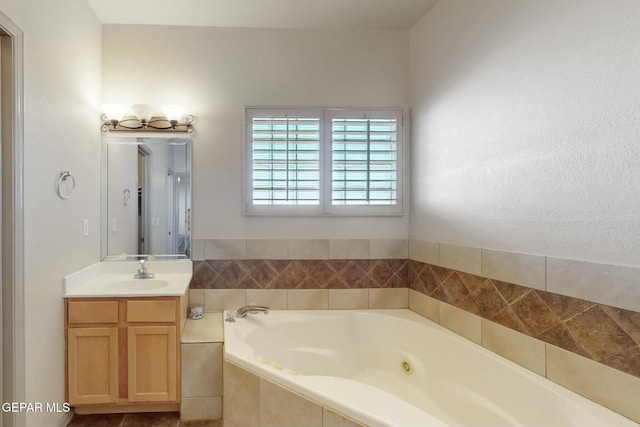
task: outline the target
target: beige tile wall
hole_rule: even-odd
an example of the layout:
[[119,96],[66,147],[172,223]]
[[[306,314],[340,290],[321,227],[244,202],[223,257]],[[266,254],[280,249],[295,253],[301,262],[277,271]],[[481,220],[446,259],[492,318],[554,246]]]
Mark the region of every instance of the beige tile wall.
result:
[[545,343],[544,342],[485,319],[481,320],[481,345],[486,348],[542,376],[546,375]]
[[225,396],[223,410],[225,423],[237,427],[280,427],[285,426],[308,427],[365,427],[365,425],[351,419],[328,407],[322,405],[297,393],[258,376],[230,362],[224,361],[224,392]]
[[595,263],[534,254],[505,251],[412,239],[394,239],[194,239],[192,249],[192,260],[197,261],[216,259],[238,260],[247,259],[290,259],[409,259],[532,288],[547,291],[640,312],[640,267]]
[[613,410],[627,417],[636,422],[640,423],[640,405],[638,405],[638,396],[640,396],[640,381],[637,377],[629,375],[589,359],[551,345],[547,343],[546,348],[547,378]]
[[279,427],[286,426],[309,427],[323,427],[323,414],[322,405],[284,388],[270,381],[260,378],[259,385],[259,425],[262,427]]
[[223,394],[222,369],[223,363],[223,345],[222,316],[218,313],[206,313],[202,320],[187,320],[181,343],[181,386],[182,394],[180,416],[182,421],[211,420],[217,420],[222,418]]
[[640,267],[623,265],[606,264],[567,259],[536,254],[504,251],[417,240],[409,240],[409,259],[536,289],[587,300],[595,303],[604,304],[640,312]]
[[546,286],[548,291],[635,311],[640,311],[640,268],[629,266],[604,264],[557,258],[547,258],[547,279]]
[[456,270],[472,274],[479,275],[481,274],[481,249],[441,243],[439,246],[440,250],[439,257],[441,265]]
[[367,289],[190,289],[191,304],[198,303],[203,304],[205,312],[214,312],[235,309],[248,304],[266,305],[272,309],[303,309],[307,310],[322,309],[369,309],[392,308],[409,308],[408,288],[371,288]]
[[233,425],[239,427],[260,427],[260,378],[230,362],[224,361],[223,368],[223,390],[224,396],[223,403],[223,409],[224,419]]
[[246,259],[288,259],[288,252],[289,240],[264,239],[260,239],[256,240],[246,240]]
[[478,344],[481,344],[481,317],[451,305],[443,303],[440,303],[438,308],[439,312],[438,316],[440,324],[462,336]]
[[370,241],[366,239],[333,239],[329,241],[329,259],[370,259]]
[[405,239],[398,239],[194,239],[192,249],[192,261],[200,261],[214,259],[376,259],[380,258],[389,259],[407,259],[409,255],[409,241]]
[[546,257],[542,256],[492,250],[482,249],[481,276],[532,288],[541,290],[545,290],[546,286]]
[[218,397],[222,396],[222,374],[221,370],[222,362],[222,343],[194,343],[184,344],[183,342],[181,349],[181,358],[182,394],[185,398],[208,397]]

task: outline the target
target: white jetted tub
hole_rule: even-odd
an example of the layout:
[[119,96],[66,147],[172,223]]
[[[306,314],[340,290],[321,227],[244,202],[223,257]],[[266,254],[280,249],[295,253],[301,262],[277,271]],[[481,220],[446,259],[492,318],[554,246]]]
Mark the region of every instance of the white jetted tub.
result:
[[261,313],[237,319],[235,323],[225,322],[225,358],[241,367],[303,395],[369,426],[456,426],[490,427],[511,426],[552,427],[639,426],[632,421],[570,391],[465,339],[409,310],[388,310],[330,311],[271,311],[267,316]]

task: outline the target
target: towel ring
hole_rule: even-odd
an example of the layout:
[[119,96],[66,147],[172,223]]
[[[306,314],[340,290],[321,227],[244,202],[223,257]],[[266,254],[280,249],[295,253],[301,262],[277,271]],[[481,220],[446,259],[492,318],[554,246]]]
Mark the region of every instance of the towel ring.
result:
[[[62,199],[68,199],[73,193],[75,189],[76,182],[74,177],[68,171],[64,171],[60,173],[59,178],[57,182],[56,191],[58,196]],[[65,185],[63,188],[63,186],[69,178],[71,181],[71,188]]]

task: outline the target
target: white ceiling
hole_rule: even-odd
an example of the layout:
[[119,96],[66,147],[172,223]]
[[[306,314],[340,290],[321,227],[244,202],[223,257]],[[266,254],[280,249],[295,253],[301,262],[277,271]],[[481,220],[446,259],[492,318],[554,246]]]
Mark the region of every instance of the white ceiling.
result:
[[268,28],[313,29],[363,29],[408,30],[439,0],[88,0],[102,24],[136,24]]

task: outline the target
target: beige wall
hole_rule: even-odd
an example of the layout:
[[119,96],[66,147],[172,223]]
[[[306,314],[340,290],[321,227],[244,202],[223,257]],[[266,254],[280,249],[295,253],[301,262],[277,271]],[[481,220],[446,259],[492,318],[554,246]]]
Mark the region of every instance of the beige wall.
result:
[[196,118],[193,151],[193,235],[194,239],[230,238],[407,238],[409,217],[334,218],[246,217],[242,215],[243,106],[391,107],[407,106],[408,33],[395,31],[326,31],[235,29],[223,28],[105,25],[103,35],[103,94],[105,102],[129,105],[142,103],[158,107],[170,103],[183,104]]
[[[33,402],[64,402],[64,344],[62,290],[62,276],[99,260],[99,147],[100,135],[98,123],[100,98],[101,60],[101,27],[87,3],[68,0],[0,0],[0,8],[24,33],[24,153],[25,295],[26,351],[26,400]],[[76,179],[76,190],[72,197],[63,201],[55,193],[54,186],[61,171],[69,171]],[[43,413],[27,414],[27,426],[55,426],[65,414]],[[89,222],[90,236],[82,237],[82,221],[85,217]]]
[[410,32],[410,104],[412,108],[412,209],[411,238],[455,245],[529,253],[607,263],[640,264],[640,221],[637,190],[640,186],[640,173],[637,143],[640,134],[638,105],[640,56],[632,54],[640,49],[640,35],[637,30],[640,8],[636,0],[622,0],[613,5],[606,1],[533,1],[485,0],[477,2],[455,0],[438,2]]

